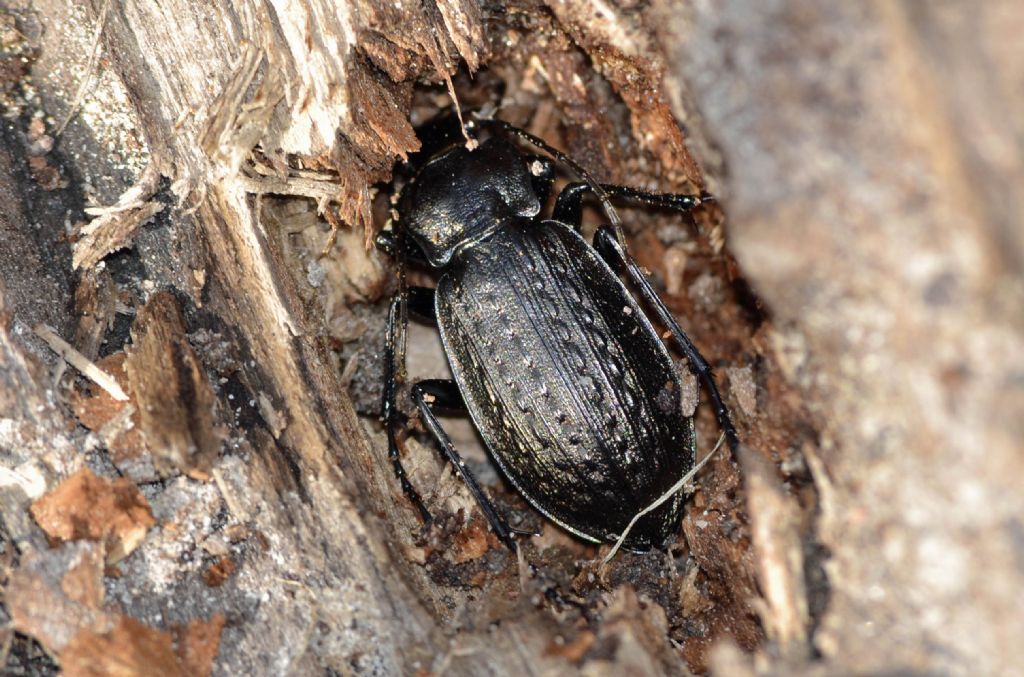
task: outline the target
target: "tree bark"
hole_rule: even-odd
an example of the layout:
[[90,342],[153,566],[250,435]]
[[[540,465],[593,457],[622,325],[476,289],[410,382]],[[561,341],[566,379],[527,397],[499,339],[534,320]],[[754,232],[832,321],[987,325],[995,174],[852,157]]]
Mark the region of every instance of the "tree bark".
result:
[[[1024,13],[1007,2],[972,9],[886,2],[828,11],[804,0],[651,3],[515,2],[497,6],[465,0],[383,3],[360,0],[190,2],[11,0],[6,5],[0,78],[7,114],[0,154],[0,495],[7,566],[8,667],[86,672],[113,654],[126,665],[198,673],[479,674],[749,672],[774,672],[923,671],[1006,674],[1021,663],[1021,519],[1022,322],[1021,154],[1018,32]],[[374,365],[390,278],[386,263],[364,248],[387,207],[374,190],[419,144],[413,126],[445,106],[453,95],[467,108],[501,103],[500,116],[557,142],[602,179],[679,193],[712,189],[723,208],[694,215],[696,238],[671,214],[625,211],[632,252],[666,290],[666,300],[718,371],[745,445],[737,458],[716,457],[682,519],[682,540],[667,553],[621,555],[605,573],[589,562],[601,554],[550,527],[523,549],[539,573],[505,554],[433,450],[409,437],[407,464],[440,518],[427,530],[401,495],[375,421]],[[32,504],[83,468],[139,486],[157,526],[122,561],[109,563],[115,535],[66,543],[30,517]],[[32,331],[45,324],[126,389],[125,402],[66,367]],[[495,480],[490,491],[531,529],[544,523]],[[718,436],[705,405],[696,416],[703,437]],[[29,636],[52,658],[32,653]],[[470,430],[456,444],[477,444]]]
[[713,152],[712,186],[723,198],[730,217],[730,242],[742,269],[771,309],[781,337],[798,347],[790,365],[820,426],[821,443],[809,460],[821,496],[820,538],[828,549],[831,601],[813,641],[830,664],[864,673],[902,668],[950,674],[1009,674],[1024,662],[1020,641],[1024,611],[1015,598],[1021,584],[1022,434],[1024,348],[1022,306],[1024,162],[1020,140],[1021,48],[1013,33],[1024,21],[1020,5],[999,2],[980,5],[881,2],[827,9],[813,2],[699,4],[670,20],[679,107],[693,103],[693,130]]

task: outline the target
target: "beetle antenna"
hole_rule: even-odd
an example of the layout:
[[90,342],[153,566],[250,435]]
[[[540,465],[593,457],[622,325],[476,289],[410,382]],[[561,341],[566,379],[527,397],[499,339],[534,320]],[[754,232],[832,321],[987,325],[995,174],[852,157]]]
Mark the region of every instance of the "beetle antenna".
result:
[[625,240],[620,219],[606,192],[591,174],[577,162],[563,152],[553,147],[543,140],[532,134],[503,120],[493,118],[479,120],[482,124],[492,125],[504,131],[527,141],[542,150],[569,167],[586,181],[601,204],[616,234],[616,238],[622,246],[625,246]]

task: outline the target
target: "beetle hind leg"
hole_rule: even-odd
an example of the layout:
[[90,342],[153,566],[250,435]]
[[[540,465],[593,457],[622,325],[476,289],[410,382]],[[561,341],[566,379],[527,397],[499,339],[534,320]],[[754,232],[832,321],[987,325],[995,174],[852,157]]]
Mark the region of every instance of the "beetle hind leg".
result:
[[517,552],[517,547],[513,537],[513,531],[504,518],[497,510],[469,470],[437,418],[434,409],[465,411],[464,402],[455,382],[450,380],[431,380],[418,381],[412,388],[412,397],[418,408],[426,426],[472,494],[495,533],[511,552]]
[[728,410],[717,387],[711,367],[679,325],[639,266],[626,251],[616,238],[615,230],[609,226],[601,226],[594,236],[594,246],[602,257],[612,266],[613,270],[624,270],[644,301],[655,313],[661,323],[669,329],[687,360],[690,369],[703,385],[710,399],[720,426],[732,451],[736,453],[739,443],[738,437]]

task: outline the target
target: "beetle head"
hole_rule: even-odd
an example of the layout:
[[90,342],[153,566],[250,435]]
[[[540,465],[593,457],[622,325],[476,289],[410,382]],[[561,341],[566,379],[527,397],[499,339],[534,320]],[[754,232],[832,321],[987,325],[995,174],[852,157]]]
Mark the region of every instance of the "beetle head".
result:
[[400,220],[407,232],[422,250],[427,260],[435,267],[446,266],[459,250],[487,238],[512,218],[537,216],[542,206],[532,187],[532,178],[527,167],[525,155],[504,139],[494,137],[470,151],[461,143],[437,154],[426,163],[403,193]]

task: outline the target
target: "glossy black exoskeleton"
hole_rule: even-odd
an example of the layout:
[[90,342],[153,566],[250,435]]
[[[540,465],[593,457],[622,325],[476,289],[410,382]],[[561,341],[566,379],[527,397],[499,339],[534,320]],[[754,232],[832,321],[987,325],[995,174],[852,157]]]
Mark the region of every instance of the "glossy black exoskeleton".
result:
[[[651,504],[694,466],[695,424],[680,408],[681,382],[665,344],[619,275],[623,275],[670,334],[707,391],[724,434],[734,450],[738,439],[709,368],[626,250],[610,196],[686,211],[701,206],[701,196],[654,194],[618,186],[599,185],[572,160],[531,135],[498,120],[478,120],[469,126],[472,137],[487,131],[490,136],[471,151],[463,138],[447,137],[445,147],[430,154],[403,190],[390,229],[383,232],[377,244],[398,257],[400,288],[390,306],[383,411],[392,463],[403,489],[426,520],[430,515],[402,469],[397,438],[396,382],[405,378],[404,345],[408,312],[436,321],[455,381],[425,380],[412,385],[411,394],[424,422],[475,497],[497,535],[514,552],[513,532],[464,465],[434,413],[439,410],[468,410],[498,467],[531,505],[568,531],[595,542],[615,542],[635,514]],[[683,503],[681,492],[636,523],[625,544],[636,551],[662,546],[677,529]],[[599,198],[612,225],[598,229],[592,248],[579,234],[583,197],[590,191]],[[566,186],[558,195],[551,220],[539,216],[555,181],[554,157],[586,179]],[[426,264],[440,272],[436,290],[405,285],[405,260]],[[548,156],[525,153],[515,141],[530,142]]]

